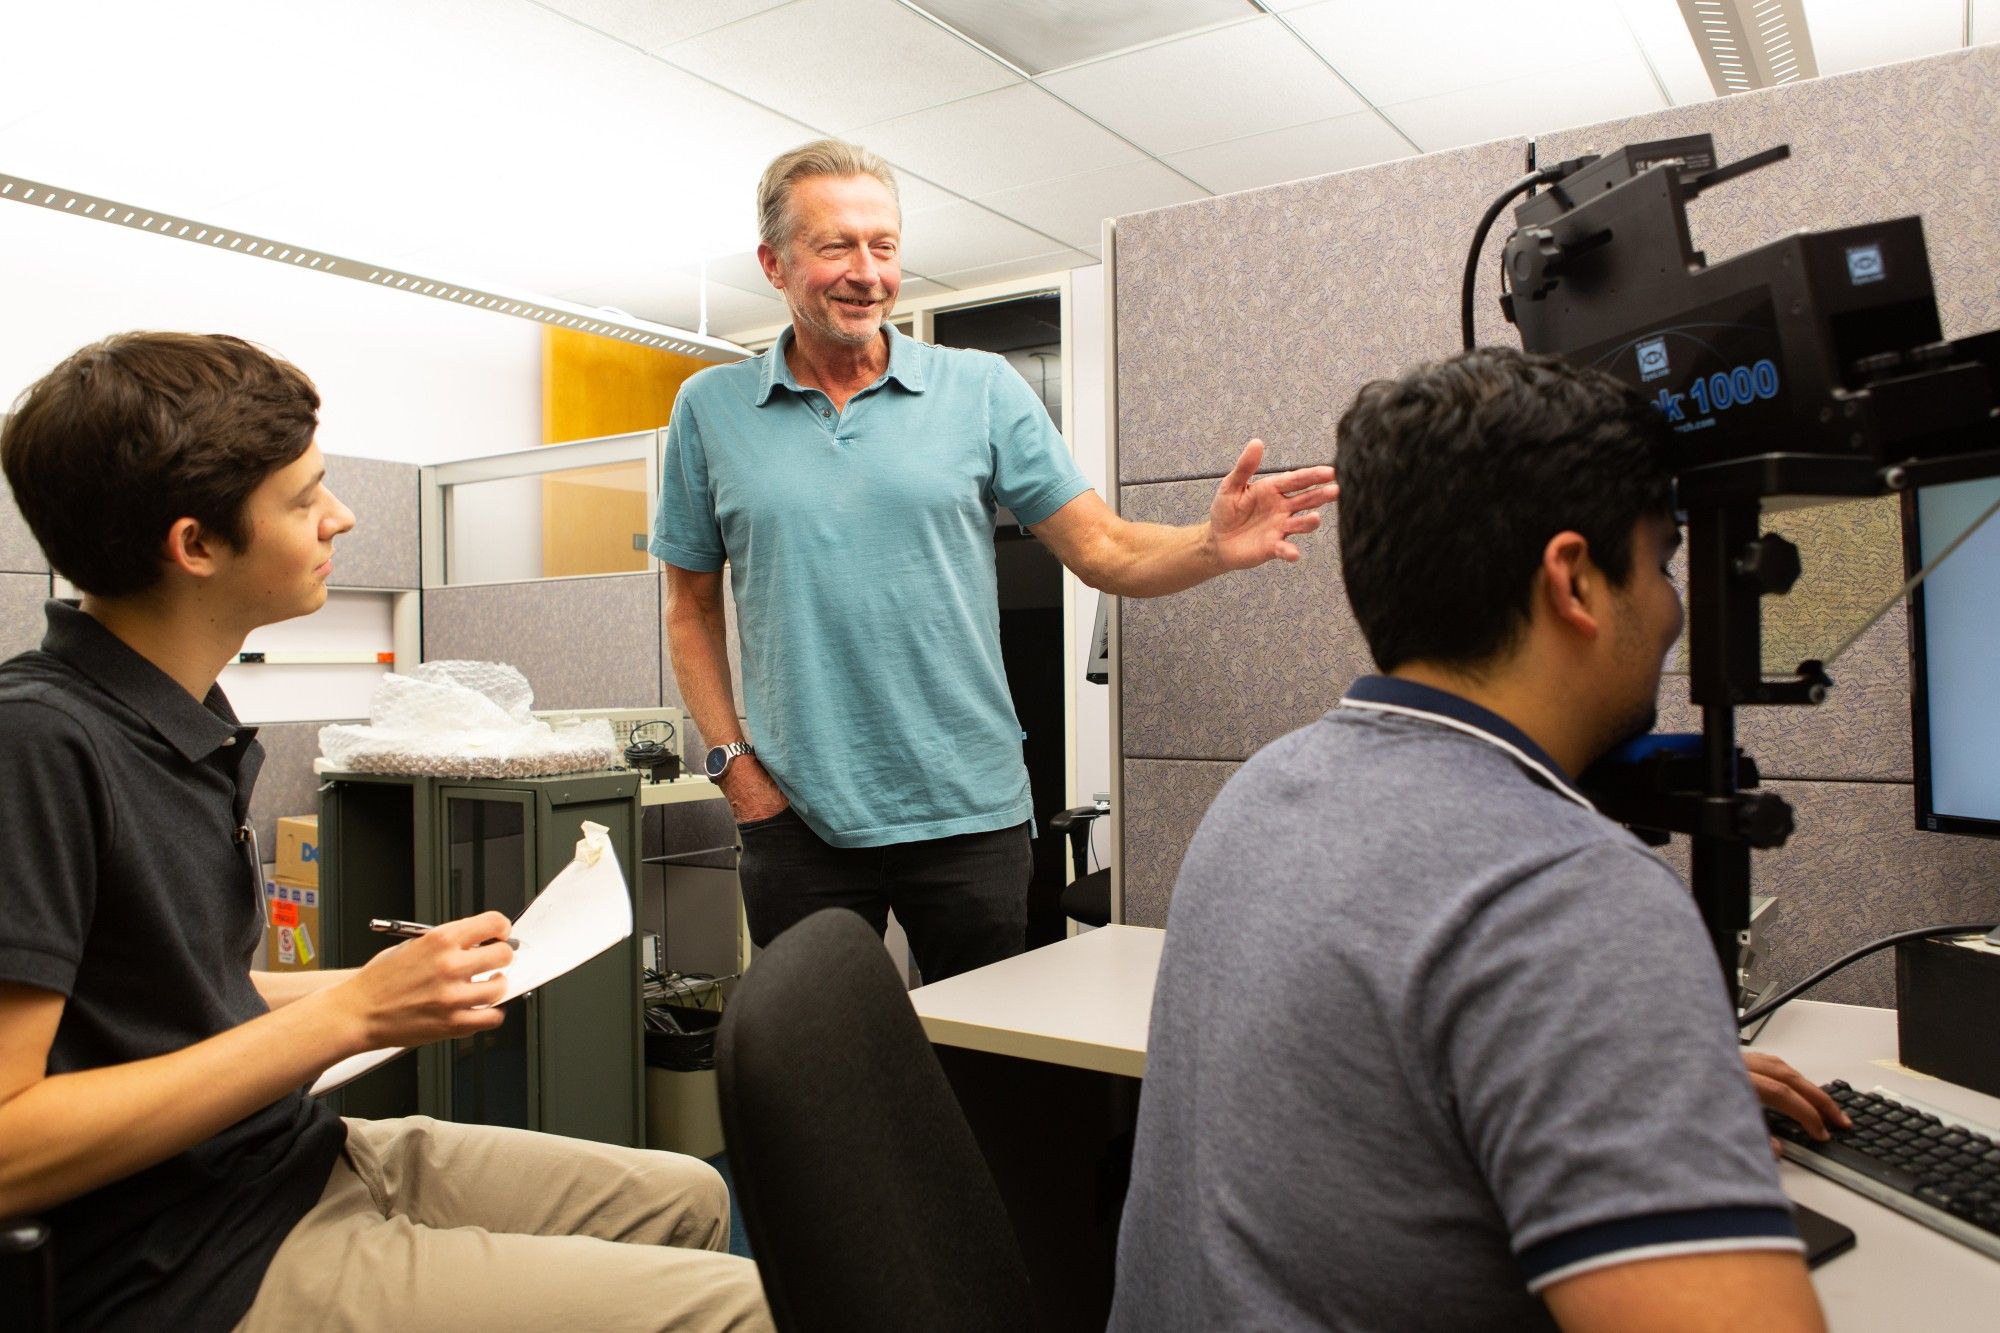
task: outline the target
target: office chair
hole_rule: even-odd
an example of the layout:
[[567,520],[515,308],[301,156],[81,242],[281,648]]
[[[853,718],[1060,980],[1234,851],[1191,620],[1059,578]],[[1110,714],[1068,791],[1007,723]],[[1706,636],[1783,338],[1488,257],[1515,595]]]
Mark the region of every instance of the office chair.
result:
[[0,1223],[0,1327],[39,1333],[56,1333],[53,1243],[48,1225],[32,1219],[17,1219]]
[[1068,809],[1051,816],[1049,822],[1051,830],[1066,835],[1071,849],[1074,877],[1061,894],[1061,906],[1066,916],[1084,925],[1101,926],[1108,924],[1110,917],[1110,868],[1092,871],[1088,867],[1088,847],[1094,821],[1109,812],[1094,805]]
[[779,1333],[937,1333],[1018,1333],[1038,1327],[1021,1250],[994,1181],[881,942],[858,915],[830,908],[780,934],[746,973],[726,1006],[716,1048],[720,1109],[738,1204]]

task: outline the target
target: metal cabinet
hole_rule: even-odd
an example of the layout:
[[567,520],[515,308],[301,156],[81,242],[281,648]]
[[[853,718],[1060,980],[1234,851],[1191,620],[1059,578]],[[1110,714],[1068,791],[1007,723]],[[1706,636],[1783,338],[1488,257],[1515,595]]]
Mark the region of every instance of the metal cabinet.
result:
[[[585,820],[606,826],[630,890],[636,884],[640,853],[638,774],[622,771],[530,779],[452,779],[348,773],[323,774],[320,796],[322,927],[327,967],[359,966],[394,941],[367,931],[371,916],[442,922],[495,909],[515,918],[571,859]],[[637,935],[510,1006],[502,1026],[477,1036],[424,1047],[331,1094],[337,1112],[370,1119],[421,1113],[448,1120],[526,1128],[612,1143],[643,1146],[645,1129],[639,946]]]

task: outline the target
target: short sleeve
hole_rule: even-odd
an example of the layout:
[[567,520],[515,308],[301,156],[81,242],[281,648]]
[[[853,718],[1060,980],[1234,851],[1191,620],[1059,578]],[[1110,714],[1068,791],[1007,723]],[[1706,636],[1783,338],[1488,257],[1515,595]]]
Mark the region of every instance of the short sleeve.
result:
[[1445,1109],[1494,1194],[1530,1291],[1594,1268],[1671,1253],[1799,1248],[1755,1097],[1744,1070],[1723,982],[1691,898],[1666,866],[1634,845],[1603,841],[1493,892],[1465,924],[1423,995],[1417,1049],[1439,1052],[1440,1065],[1427,1073],[1445,1092]]
[[991,357],[987,389],[989,442],[993,455],[993,492],[996,502],[1010,509],[1021,526],[1038,524],[1089,487],[1043,403],[1004,359]]
[[7,831],[0,839],[0,979],[70,995],[95,913],[99,847],[110,812],[93,750],[82,724],[57,708],[36,700],[0,701],[0,829]]
[[726,555],[709,481],[708,460],[700,432],[690,384],[683,386],[671,413],[664,453],[661,488],[649,550],[654,557],[680,568],[700,572],[720,570]]

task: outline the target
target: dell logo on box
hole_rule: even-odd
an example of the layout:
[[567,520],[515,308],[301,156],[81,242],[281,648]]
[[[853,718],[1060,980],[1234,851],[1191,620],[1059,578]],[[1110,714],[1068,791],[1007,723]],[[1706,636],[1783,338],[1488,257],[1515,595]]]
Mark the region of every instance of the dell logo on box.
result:
[[1641,381],[1646,382],[1666,376],[1669,372],[1669,361],[1664,337],[1655,337],[1637,345],[1635,352]]
[[1882,280],[1886,276],[1882,251],[1879,242],[1850,248],[1845,253],[1851,284],[1857,286]]

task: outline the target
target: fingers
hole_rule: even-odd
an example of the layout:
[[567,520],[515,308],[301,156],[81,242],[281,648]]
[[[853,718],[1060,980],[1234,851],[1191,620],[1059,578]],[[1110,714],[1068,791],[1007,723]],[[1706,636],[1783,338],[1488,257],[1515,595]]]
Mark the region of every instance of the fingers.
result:
[[1225,488],[1247,486],[1257,470],[1263,456],[1264,444],[1260,439],[1253,438],[1246,443],[1236,462],[1225,480]]
[[1761,1104],[1797,1122],[1816,1140],[1827,1140],[1830,1134],[1820,1111],[1793,1087],[1779,1080],[1753,1073],[1750,1079]]
[[430,932],[427,938],[440,939],[450,945],[463,948],[470,948],[495,939],[504,941],[508,936],[512,921],[504,914],[496,910],[442,924]]
[[1266,483],[1287,494],[1322,488],[1327,488],[1337,493],[1337,487],[1331,485],[1335,479],[1335,470],[1331,466],[1319,465],[1277,474],[1265,479]]
[[[1840,1128],[1851,1128],[1851,1119],[1822,1088],[1779,1057],[1761,1051],[1745,1051],[1743,1055],[1746,1067],[1764,1105],[1788,1115],[1810,1129],[1814,1123],[1824,1123]],[[1772,1091],[1772,1096],[1789,1096],[1810,1108],[1814,1118],[1812,1122],[1764,1096],[1767,1085]]]

